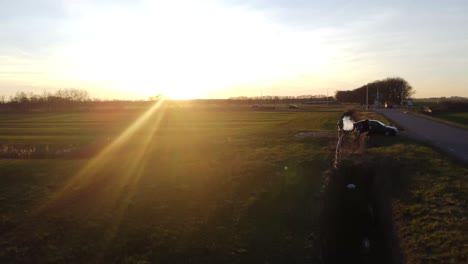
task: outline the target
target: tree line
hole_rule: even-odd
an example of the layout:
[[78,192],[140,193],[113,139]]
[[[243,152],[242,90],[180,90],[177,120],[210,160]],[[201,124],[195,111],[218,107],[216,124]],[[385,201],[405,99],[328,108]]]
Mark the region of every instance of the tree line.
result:
[[3,96],[0,97],[0,109],[4,111],[28,111],[39,110],[50,111],[74,109],[78,107],[82,107],[87,102],[91,101],[89,93],[85,90],[77,89],[61,89],[54,92],[44,91],[41,93],[26,93],[19,90],[14,96],[10,96],[8,100]]
[[335,97],[338,102],[347,103],[353,103],[366,104],[366,97],[368,93],[368,100],[369,104],[373,104],[375,102],[382,104],[386,102],[400,104],[405,100],[409,98],[414,94],[414,89],[405,79],[398,77],[388,78],[381,80],[377,80],[362,86],[353,90],[343,91],[336,91]]
[[244,96],[232,97],[225,101],[228,104],[261,104],[297,104],[301,103],[306,104],[324,103],[328,102],[331,103],[336,102],[335,98],[331,96],[328,97],[324,95],[310,95],[288,96],[273,96],[268,95],[264,96],[258,96],[250,97]]
[[61,89],[54,92],[44,91],[41,93],[26,93],[20,91],[6,99],[5,96],[0,96],[0,112],[56,112],[79,111],[111,111],[119,109],[140,108],[151,104],[155,100],[159,99],[161,96],[156,96],[149,99],[149,101],[137,101],[119,100],[105,101],[97,99],[92,99],[88,91],[81,89],[71,89]]

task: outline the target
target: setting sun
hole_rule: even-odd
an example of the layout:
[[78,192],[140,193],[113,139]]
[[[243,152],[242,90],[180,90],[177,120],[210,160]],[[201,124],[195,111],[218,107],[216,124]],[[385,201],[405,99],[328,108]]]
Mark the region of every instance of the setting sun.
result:
[[162,93],[174,99],[187,99],[203,97],[213,97],[211,93],[222,94],[223,89],[255,83],[268,84],[276,81],[295,77],[313,71],[323,71],[329,62],[331,50],[321,45],[319,39],[319,34],[308,34],[300,32],[289,32],[280,26],[272,25],[266,18],[245,9],[229,9],[214,5],[193,5],[182,10],[176,5],[165,2],[152,3],[148,2],[132,9],[114,9],[110,12],[94,14],[85,8],[81,11],[87,19],[75,23],[72,29],[81,40],[57,51],[56,57],[63,61],[62,75],[69,79],[105,83],[110,87],[132,97],[142,97]]
[[[300,95],[313,94],[322,95],[345,89],[352,89],[368,82],[391,76],[399,76],[409,79],[414,86],[425,87],[418,92],[418,96],[434,96],[440,94],[440,87],[447,87],[453,95],[467,96],[466,80],[458,69],[467,68],[463,59],[466,49],[463,29],[456,25],[463,24],[466,12],[457,7],[452,15],[429,20],[425,17],[415,17],[404,26],[400,24],[408,19],[405,9],[389,7],[376,8],[372,5],[360,4],[364,16],[359,16],[358,7],[313,3],[269,3],[262,1],[224,1],[220,0],[124,1],[58,1],[57,6],[49,5],[38,8],[34,4],[18,6],[1,14],[6,22],[0,25],[0,31],[8,36],[0,45],[0,85],[9,97],[18,91],[33,92],[66,88],[87,89],[95,98],[142,99],[162,93],[176,99],[209,98],[225,98],[239,96],[258,96],[260,90],[267,95]],[[452,42],[442,41],[449,38],[459,39]],[[353,12],[344,12],[348,7]]]

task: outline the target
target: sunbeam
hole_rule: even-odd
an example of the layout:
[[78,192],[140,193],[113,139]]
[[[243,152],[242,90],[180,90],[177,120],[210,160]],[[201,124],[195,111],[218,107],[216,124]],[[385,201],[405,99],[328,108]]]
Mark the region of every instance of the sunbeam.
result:
[[[108,202],[117,203],[121,203],[116,211],[117,215],[121,214],[128,203],[127,198],[131,196],[135,192],[134,185],[139,179],[146,159],[145,155],[151,145],[154,134],[158,127],[165,113],[165,97],[157,102],[122,133],[119,137],[103,150],[95,157],[90,160],[87,165],[67,181],[62,188],[53,195],[37,212],[65,209],[80,203],[90,202],[86,207],[91,215],[95,210],[99,211],[103,205],[110,209],[115,209],[114,206],[109,207]],[[134,154],[128,159],[123,161],[118,158],[123,148],[128,148]],[[141,149],[136,149],[135,142],[142,145]],[[121,195],[125,189],[126,196]]]
[[114,195],[117,199],[111,201],[111,209],[113,214],[112,221],[108,226],[106,231],[106,235],[103,239],[102,244],[103,248],[107,248],[109,244],[113,241],[119,230],[120,225],[127,209],[137,191],[137,184],[141,178],[149,158],[146,154],[147,154],[152,142],[154,135],[160,124],[165,112],[165,108],[161,107],[158,113],[157,111],[153,124],[146,122],[141,126],[150,125],[150,130],[143,136],[142,143],[143,141],[143,146],[135,156],[129,161],[128,168],[123,171],[117,183],[118,184],[117,189],[113,191]]

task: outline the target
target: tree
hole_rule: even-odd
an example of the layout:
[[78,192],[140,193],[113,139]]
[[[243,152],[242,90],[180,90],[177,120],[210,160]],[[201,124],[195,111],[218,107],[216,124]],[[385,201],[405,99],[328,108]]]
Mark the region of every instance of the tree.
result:
[[[387,78],[383,80],[377,80],[350,91],[337,91],[335,95],[336,100],[340,102],[357,103],[366,104],[366,97],[367,91],[369,96],[369,102],[373,102],[377,100],[381,103],[388,102],[401,103],[404,99],[409,98],[414,94],[414,89],[407,81],[402,78],[398,77],[391,78]],[[379,95],[377,99],[377,90]]]
[[62,89],[58,90],[55,94],[55,96],[62,99],[66,101],[80,102],[87,101],[90,99],[89,93],[85,90],[70,88],[68,89]]

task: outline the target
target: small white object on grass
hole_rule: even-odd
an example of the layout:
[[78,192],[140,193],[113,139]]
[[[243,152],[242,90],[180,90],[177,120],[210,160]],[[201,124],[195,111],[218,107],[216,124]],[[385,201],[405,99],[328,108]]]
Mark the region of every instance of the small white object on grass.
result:
[[349,190],[354,189],[356,188],[356,185],[351,183],[347,185],[347,189],[351,189]]
[[288,167],[286,166],[284,166],[284,170],[288,170]]
[[368,238],[366,237],[363,241],[363,245],[366,250],[368,250],[370,247],[370,242]]

